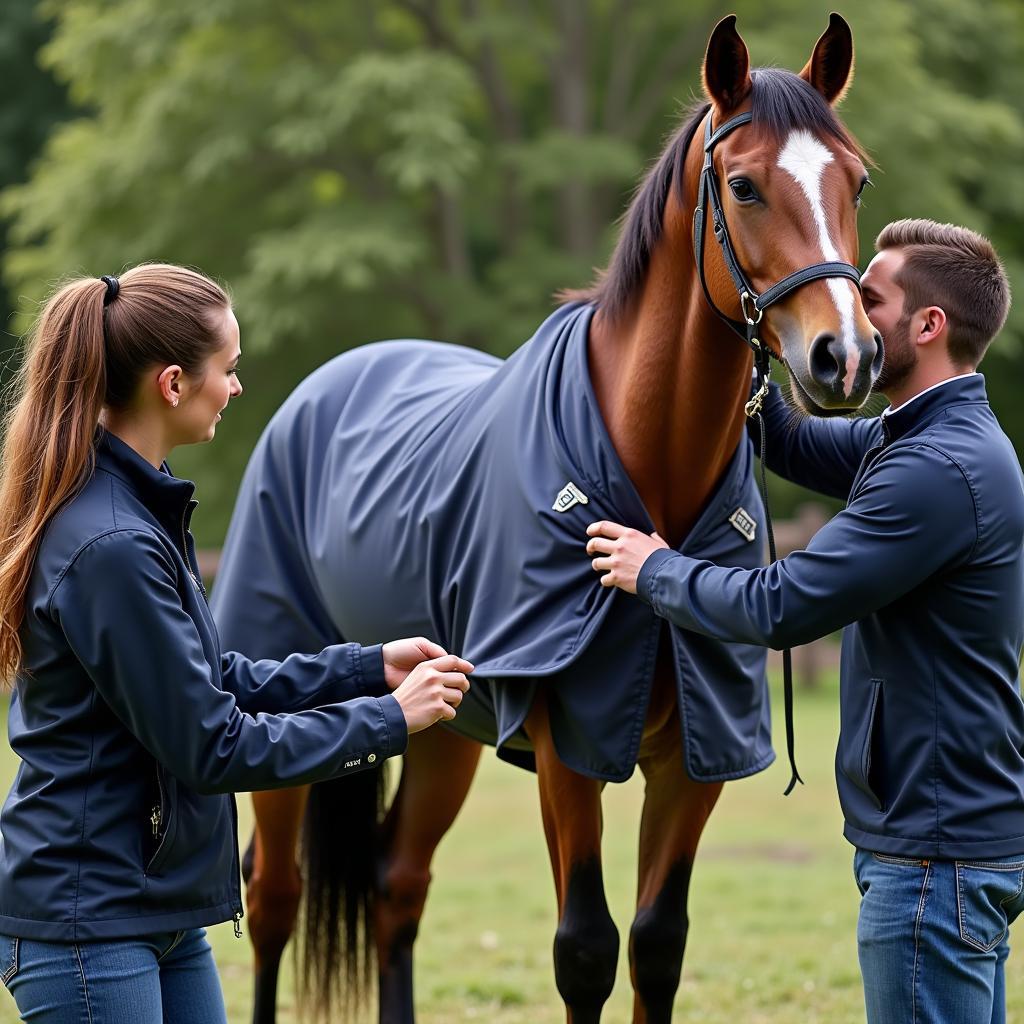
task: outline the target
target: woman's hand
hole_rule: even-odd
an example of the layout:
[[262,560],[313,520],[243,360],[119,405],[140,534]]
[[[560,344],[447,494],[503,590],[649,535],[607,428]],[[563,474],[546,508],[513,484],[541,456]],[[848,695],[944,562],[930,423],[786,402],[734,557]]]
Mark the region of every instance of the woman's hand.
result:
[[423,637],[417,637],[397,640],[383,644],[383,651],[385,682],[389,690],[395,690],[415,667],[425,661],[444,657],[448,653],[439,645]]
[[427,728],[440,720],[448,721],[455,717],[457,708],[469,686],[467,675],[475,669],[472,664],[454,655],[445,655],[429,660],[421,660],[407,675],[394,691],[393,695],[401,707],[406,719],[408,732],[412,734]]
[[607,587],[616,586],[635,595],[637,588],[637,578],[644,563],[653,551],[669,546],[656,532],[649,535],[615,523],[603,521],[591,524],[587,530],[589,539],[586,550],[593,557],[592,568],[596,571],[605,573],[600,580],[601,585]]

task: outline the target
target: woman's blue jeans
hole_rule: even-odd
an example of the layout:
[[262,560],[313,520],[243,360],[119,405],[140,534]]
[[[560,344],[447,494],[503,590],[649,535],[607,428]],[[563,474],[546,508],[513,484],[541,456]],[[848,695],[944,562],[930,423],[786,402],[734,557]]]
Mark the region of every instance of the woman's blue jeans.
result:
[[854,861],[855,879],[862,895],[857,934],[868,1024],[1006,1024],[1004,966],[1009,951],[1008,928],[1024,906],[1024,856],[971,860],[922,860],[857,850]]
[[22,1020],[43,1024],[227,1024],[219,978],[205,931],[201,928],[114,941],[69,943],[45,942],[0,935],[0,978],[14,997]]

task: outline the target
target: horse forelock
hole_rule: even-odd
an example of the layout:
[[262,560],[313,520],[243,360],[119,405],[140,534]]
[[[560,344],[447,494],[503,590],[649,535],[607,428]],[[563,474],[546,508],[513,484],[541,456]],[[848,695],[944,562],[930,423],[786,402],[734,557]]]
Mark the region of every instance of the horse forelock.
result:
[[866,156],[861,146],[836,115],[834,109],[816,89],[798,75],[788,70],[770,67],[755,69],[751,74],[753,86],[751,98],[752,127],[757,131],[778,141],[785,140],[793,130],[805,130],[816,136],[830,136],[865,160]]

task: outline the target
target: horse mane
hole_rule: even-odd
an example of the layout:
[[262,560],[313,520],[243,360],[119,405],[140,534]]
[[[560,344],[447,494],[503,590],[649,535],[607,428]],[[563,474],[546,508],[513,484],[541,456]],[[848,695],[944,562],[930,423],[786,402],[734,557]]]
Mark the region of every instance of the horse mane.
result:
[[[621,221],[622,227],[610,262],[587,288],[564,290],[558,294],[559,301],[581,301],[595,304],[611,320],[616,320],[627,310],[642,288],[654,249],[662,236],[665,209],[672,187],[682,197],[683,167],[687,153],[699,126],[711,105],[701,98],[684,111],[685,123],[672,137],[658,159],[638,187]],[[780,140],[793,130],[805,129],[815,134],[830,134],[868,163],[865,151],[839,120],[825,98],[807,82],[791,71],[775,68],[759,68],[752,71],[752,128],[773,139]]]

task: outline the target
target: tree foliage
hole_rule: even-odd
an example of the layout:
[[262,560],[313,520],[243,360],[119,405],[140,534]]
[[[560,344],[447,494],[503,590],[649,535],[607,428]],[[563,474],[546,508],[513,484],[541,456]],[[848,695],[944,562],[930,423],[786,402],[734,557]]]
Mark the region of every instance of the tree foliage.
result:
[[[63,274],[108,273],[143,259],[165,259],[196,265],[229,283],[243,325],[245,399],[230,409],[216,446],[192,452],[175,467],[197,476],[212,507],[203,518],[207,542],[220,540],[246,454],[270,412],[305,372],[344,348],[378,337],[416,335],[474,344],[504,355],[526,339],[551,306],[554,290],[585,283],[606,257],[630,190],[699,86],[699,62],[720,4],[671,5],[625,0],[555,0],[547,4],[468,0],[307,0],[300,4],[246,0],[47,0],[41,10],[56,26],[39,57],[84,113],[54,130],[28,183],[7,189],[0,207],[11,223],[3,273],[12,293],[36,301]],[[984,13],[960,0],[862,0],[848,13],[858,46],[857,78],[842,111],[879,164],[861,219],[865,252],[879,227],[894,217],[919,215],[965,223],[993,236],[1018,281],[1024,252],[1018,230],[1024,191],[1009,186],[1024,153],[1022,22],[1015,0],[991,0]],[[811,0],[733,3],[755,62],[800,68],[827,22],[829,7]],[[1024,318],[1016,314],[993,360],[1007,380],[1023,363],[1013,343],[1024,333]]]
[[[36,53],[50,34],[51,26],[37,15],[34,0],[8,0],[0,17],[0,65],[4,68],[7,81],[18,85],[6,91],[6,99],[0,99],[0,188],[23,181],[27,177],[30,163],[37,155],[55,123],[68,115],[68,104],[64,88],[36,63]],[[0,288],[0,330],[6,334],[13,310],[5,293]],[[0,252],[5,248],[6,225],[0,220]]]

